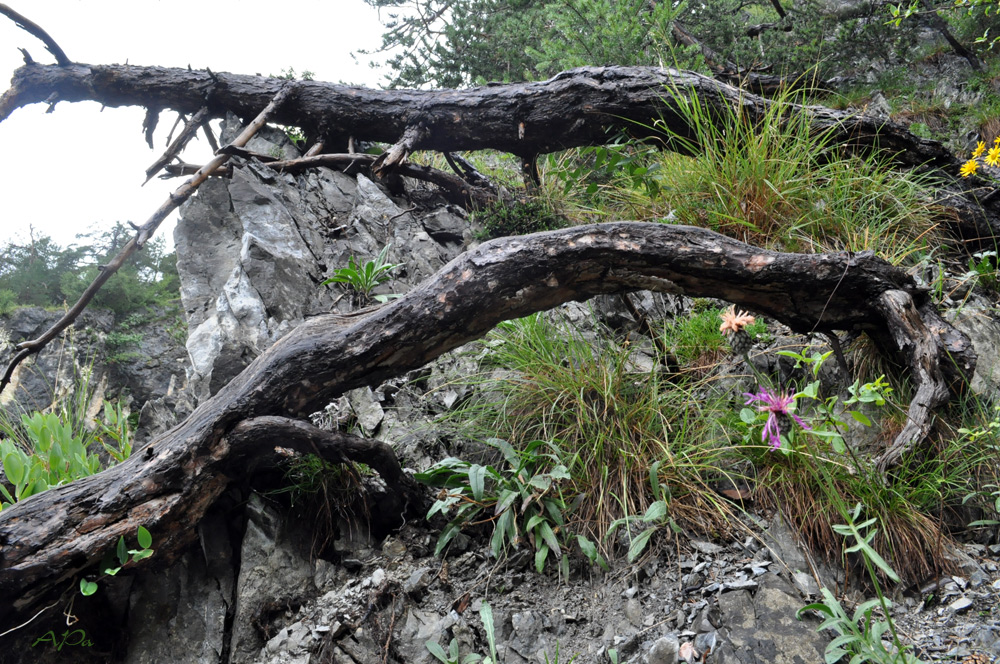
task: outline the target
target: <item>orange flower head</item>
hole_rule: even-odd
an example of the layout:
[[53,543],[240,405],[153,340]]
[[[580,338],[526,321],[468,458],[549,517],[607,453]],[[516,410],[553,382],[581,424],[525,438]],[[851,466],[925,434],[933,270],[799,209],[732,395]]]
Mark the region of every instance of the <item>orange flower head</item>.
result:
[[737,311],[734,305],[721,314],[722,323],[719,329],[722,333],[727,335],[737,332],[743,328],[755,322],[755,317],[744,311]]

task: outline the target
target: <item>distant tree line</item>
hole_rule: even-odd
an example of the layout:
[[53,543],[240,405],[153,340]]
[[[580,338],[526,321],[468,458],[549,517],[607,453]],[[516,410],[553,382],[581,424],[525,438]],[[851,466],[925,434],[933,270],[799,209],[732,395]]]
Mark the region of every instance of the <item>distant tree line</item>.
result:
[[[890,63],[910,59],[918,31],[936,19],[939,6],[928,0],[924,9],[893,25],[890,9],[894,3],[877,0],[834,2],[827,0],[701,0],[694,2],[652,0],[365,0],[379,10],[385,27],[381,48],[366,53],[386,53],[390,86],[454,88],[488,83],[544,79],[569,68],[587,65],[664,65],[699,70],[735,65],[740,71],[765,72],[781,76],[814,75],[821,80],[851,73],[851,64],[861,57]],[[955,12],[951,3],[941,3],[942,13],[966,41],[998,27],[998,14],[981,11]]]
[[[60,307],[73,304],[97,275],[100,266],[108,262],[135,232],[120,222],[110,229],[77,236],[78,242],[66,247],[61,246],[50,237],[33,233],[27,240],[12,240],[0,247],[0,315],[18,306]],[[164,240],[158,236],[152,240],[106,283],[96,296],[92,306],[109,309],[121,316],[153,305],[165,304],[179,297],[179,284],[175,253],[167,251]]]

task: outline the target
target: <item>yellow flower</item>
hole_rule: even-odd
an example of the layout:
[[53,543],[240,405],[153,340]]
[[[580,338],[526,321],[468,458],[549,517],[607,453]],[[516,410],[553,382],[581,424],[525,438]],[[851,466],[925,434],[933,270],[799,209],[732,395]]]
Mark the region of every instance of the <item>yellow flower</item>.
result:
[[985,158],[985,163],[990,166],[995,167],[1000,166],[1000,144],[995,144],[993,148],[990,149]]
[[977,171],[978,163],[975,159],[971,159],[961,166],[960,173],[961,177],[967,177],[973,174]]
[[998,135],[994,140],[994,145],[996,146],[1000,146],[1000,135]]
[[741,330],[742,328],[755,322],[755,318],[744,311],[737,311],[734,305],[720,315],[723,322],[720,327],[720,331],[727,335]]
[[985,141],[979,141],[976,148],[972,154],[972,158],[977,158],[981,156],[984,152],[986,148]]

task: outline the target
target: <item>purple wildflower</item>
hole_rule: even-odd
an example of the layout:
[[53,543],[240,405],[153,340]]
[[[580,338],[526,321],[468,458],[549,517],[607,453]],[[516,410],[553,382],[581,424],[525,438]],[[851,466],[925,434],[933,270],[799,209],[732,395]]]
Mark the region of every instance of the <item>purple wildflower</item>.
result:
[[762,442],[769,440],[772,449],[777,449],[781,446],[779,420],[782,416],[791,417],[802,427],[807,430],[811,429],[801,418],[789,411],[789,407],[795,404],[795,398],[791,394],[773,392],[765,388],[760,388],[757,393],[743,393],[748,399],[744,405],[750,405],[756,402],[761,402],[757,407],[760,412],[770,412],[762,433]]

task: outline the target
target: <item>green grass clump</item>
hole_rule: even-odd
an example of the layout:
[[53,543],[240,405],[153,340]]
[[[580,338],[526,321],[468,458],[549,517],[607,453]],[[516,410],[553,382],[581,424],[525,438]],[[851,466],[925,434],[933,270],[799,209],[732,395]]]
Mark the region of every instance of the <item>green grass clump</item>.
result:
[[[679,117],[671,122],[691,128],[684,136],[661,124],[662,141],[668,152],[632,143],[611,146],[624,157],[585,168],[580,165],[596,161],[582,150],[562,160],[551,159],[545,172],[548,195],[561,199],[561,208],[578,210],[589,219],[611,218],[660,219],[709,228],[749,243],[785,251],[819,252],[843,250],[872,250],[894,264],[904,263],[912,253],[943,243],[937,228],[942,213],[931,196],[935,183],[931,176],[893,170],[880,156],[843,156],[828,133],[814,133],[808,117],[790,94],[771,102],[763,116],[754,119],[742,105],[721,100],[715,103],[677,91],[669,103]],[[617,175],[608,171],[613,162]]]
[[665,488],[672,517],[703,532],[726,529],[725,509],[706,486],[706,476],[717,475],[728,450],[722,422],[736,415],[715,399],[706,397],[693,382],[669,376],[659,367],[640,369],[632,347],[603,337],[592,343],[573,331],[551,323],[538,314],[500,325],[487,339],[489,365],[494,371],[478,378],[481,396],[454,417],[464,422],[465,432],[474,437],[503,439],[519,450],[538,440],[546,441],[570,475],[565,492],[585,496],[572,516],[580,533],[599,541],[614,521],[645,512],[656,497],[651,495],[649,469],[660,461],[658,483]]
[[667,131],[666,139],[695,157],[667,156],[659,171],[663,180],[672,186],[661,189],[678,222],[706,226],[751,243],[793,251],[874,250],[896,264],[918,248],[927,246],[937,222],[938,211],[928,194],[933,183],[925,176],[895,172],[876,157],[840,157],[828,133],[814,134],[807,114],[798,111],[790,96],[771,103],[762,117],[752,121],[743,107],[721,102],[713,106],[677,93],[672,100],[686,124],[693,128],[693,137],[684,137]]
[[[720,330],[720,324],[722,309],[714,305],[703,308],[695,308],[690,315],[665,322],[662,334],[663,346],[672,349],[673,355],[681,365],[696,368],[705,368],[719,360],[722,355],[728,352],[729,344],[725,336]],[[745,328],[751,339],[769,339],[766,323],[760,318]]]

